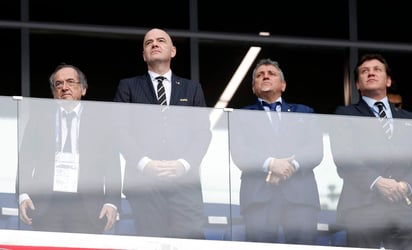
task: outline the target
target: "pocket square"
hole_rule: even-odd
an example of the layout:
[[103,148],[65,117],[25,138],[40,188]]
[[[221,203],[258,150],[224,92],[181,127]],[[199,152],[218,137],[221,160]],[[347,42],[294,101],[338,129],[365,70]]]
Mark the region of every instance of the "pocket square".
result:
[[180,102],[188,102],[188,99],[186,98],[182,98],[181,97]]

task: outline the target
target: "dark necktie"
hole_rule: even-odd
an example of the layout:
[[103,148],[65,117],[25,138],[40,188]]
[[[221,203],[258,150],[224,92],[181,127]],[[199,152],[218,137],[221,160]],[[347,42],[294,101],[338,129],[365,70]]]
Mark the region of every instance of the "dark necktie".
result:
[[276,112],[277,106],[282,104],[280,103],[282,102],[268,103],[262,100],[262,105],[268,107],[271,111],[275,111],[274,112],[270,112],[270,121],[274,130],[277,135],[279,131],[279,127],[280,117],[279,118],[280,113]]
[[278,100],[278,102],[270,103],[268,103],[264,101],[262,101],[262,105],[267,107],[272,111],[276,111],[277,106],[281,104]]
[[385,133],[389,139],[392,137],[392,131],[389,120],[384,109],[384,104],[381,102],[375,102],[375,104],[374,105],[378,107],[378,112],[379,120],[381,123],[382,128],[384,129]]
[[166,100],[165,89],[163,83],[163,79],[164,81],[165,77],[161,76],[156,77],[156,78],[158,82],[157,88],[158,104],[162,105],[166,105]]
[[65,112],[64,114],[66,118],[67,130],[67,134],[65,143],[63,148],[63,152],[66,152],[71,153],[72,151],[71,133],[72,125],[72,121],[75,115],[75,112],[68,112],[70,113]]

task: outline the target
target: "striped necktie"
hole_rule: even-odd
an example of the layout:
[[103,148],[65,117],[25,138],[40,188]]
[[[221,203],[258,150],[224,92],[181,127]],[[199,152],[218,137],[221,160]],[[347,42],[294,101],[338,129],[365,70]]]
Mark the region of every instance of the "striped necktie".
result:
[[157,90],[158,104],[162,105],[166,105],[166,100],[165,89],[163,84],[163,80],[166,78],[162,76],[159,76],[155,78],[158,81]]
[[386,135],[388,138],[389,140],[392,136],[392,130],[391,126],[390,121],[388,118],[384,109],[384,104],[381,102],[375,102],[375,104],[373,105],[377,106],[378,110],[379,121],[381,122],[381,125],[384,130]]

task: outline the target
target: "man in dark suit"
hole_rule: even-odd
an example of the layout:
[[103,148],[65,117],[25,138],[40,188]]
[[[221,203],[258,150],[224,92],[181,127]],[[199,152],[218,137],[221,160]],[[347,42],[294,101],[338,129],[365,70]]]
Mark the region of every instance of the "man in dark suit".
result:
[[[121,106],[118,111],[122,135],[118,138],[123,138],[120,142],[121,151],[126,161],[123,191],[132,208],[137,234],[147,236],[195,238],[204,238],[203,226],[204,222],[203,209],[203,201],[200,178],[200,167],[203,157],[206,153],[211,137],[210,124],[208,116],[209,111],[205,108],[206,104],[200,83],[174,75],[170,69],[171,60],[176,56],[176,49],[169,35],[163,30],[154,28],[148,31],[145,36],[143,43],[143,58],[148,67],[148,72],[141,76],[121,80],[115,95],[114,101],[134,104]],[[156,104],[154,105],[134,105],[141,104]]]
[[230,115],[230,139],[231,153],[235,164],[241,169],[240,206],[246,228],[246,240],[261,242],[281,242],[279,230],[283,230],[284,241],[293,244],[314,244],[316,239],[317,225],[317,216],[320,209],[319,195],[313,169],[321,162],[323,155],[323,145],[322,134],[314,119],[313,109],[305,105],[287,103],[281,96],[286,88],[286,82],[278,63],[269,59],[263,59],[257,63],[253,72],[252,91],[258,98],[257,102],[240,110],[233,111]]
[[106,116],[102,116],[102,107],[95,103],[80,102],[88,87],[85,75],[75,66],[63,64],[57,67],[50,77],[51,88],[55,101],[46,101],[31,99],[21,101],[24,113],[24,107],[28,108],[30,118],[25,130],[19,154],[18,183],[20,218],[23,222],[32,226],[33,230],[59,232],[86,233],[102,233],[112,228],[116,221],[117,209],[120,205],[121,193],[121,180],[120,157],[119,152],[115,150],[111,138],[112,130],[107,124],[112,120]]
[[387,89],[392,84],[391,72],[387,62],[381,54],[366,54],[359,61],[354,71],[356,86],[360,92],[361,98],[357,103],[346,106],[338,106],[335,112],[340,116],[336,118],[336,125],[332,126],[331,143],[333,156],[339,175],[344,182],[337,209],[337,220],[346,228],[348,246],[355,247],[401,249],[409,249],[412,245],[412,207],[410,203],[412,176],[412,161],[410,156],[412,151],[411,134],[411,124],[412,113],[398,108],[389,102],[387,96]]

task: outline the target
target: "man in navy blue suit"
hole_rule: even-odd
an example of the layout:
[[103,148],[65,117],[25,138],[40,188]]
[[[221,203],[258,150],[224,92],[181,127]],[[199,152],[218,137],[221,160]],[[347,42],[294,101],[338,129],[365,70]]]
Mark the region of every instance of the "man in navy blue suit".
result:
[[[354,247],[379,248],[383,246],[390,249],[410,249],[412,245],[412,207],[410,203],[412,178],[412,162],[410,157],[412,150],[411,135],[412,113],[396,107],[388,101],[387,90],[392,84],[391,71],[387,62],[381,54],[365,54],[359,61],[354,71],[356,86],[361,96],[358,102],[350,105],[337,107],[335,113],[342,116],[337,117],[337,126],[332,126],[331,141],[332,151],[338,173],[344,182],[337,209],[337,220],[347,229],[347,246]],[[383,105],[381,112],[376,103]]]
[[[323,155],[323,143],[321,130],[316,125],[314,111],[311,107],[305,105],[288,103],[281,97],[286,88],[286,82],[282,71],[277,62],[270,59],[262,59],[257,64],[253,72],[252,89],[257,98],[256,103],[241,110],[234,110],[230,115],[230,137],[231,153],[235,164],[241,169],[240,206],[246,228],[246,240],[260,242],[285,242],[293,244],[315,244],[317,228],[317,216],[320,209],[319,195],[313,169],[321,162]],[[280,238],[280,230],[283,231],[284,240]]]
[[[120,80],[118,88],[114,98],[115,102],[133,103],[133,105],[122,105],[122,109],[118,113],[122,115],[119,120],[122,134],[121,151],[126,161],[123,191],[131,206],[138,235],[148,236],[194,238],[204,238],[203,226],[204,222],[203,209],[203,201],[200,178],[200,168],[201,162],[208,148],[211,137],[210,124],[202,87],[198,82],[180,77],[172,73],[171,67],[171,60],[176,56],[176,49],[169,34],[163,30],[155,28],[146,33],[143,43],[143,59],[147,63],[148,71],[143,75]],[[161,92],[158,92],[159,84],[163,84]],[[134,105],[136,104],[154,104],[152,105]],[[162,76],[161,82],[157,79]]]

